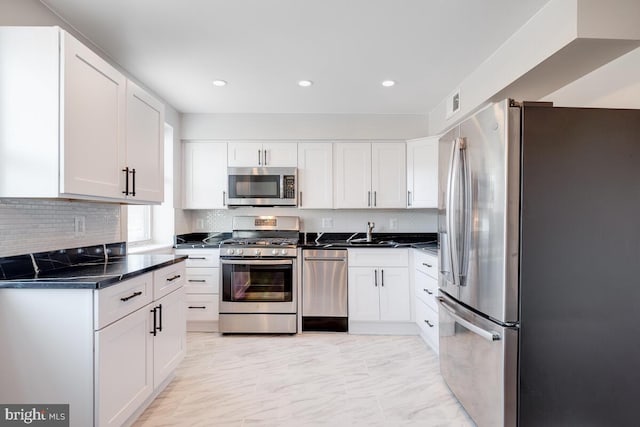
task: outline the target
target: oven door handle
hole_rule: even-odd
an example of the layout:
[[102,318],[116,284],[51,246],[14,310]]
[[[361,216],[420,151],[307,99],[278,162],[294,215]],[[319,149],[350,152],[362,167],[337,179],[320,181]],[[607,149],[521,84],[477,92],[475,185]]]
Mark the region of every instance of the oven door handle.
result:
[[248,259],[244,258],[226,259],[220,259],[221,264],[237,264],[260,265],[293,265],[293,259]]

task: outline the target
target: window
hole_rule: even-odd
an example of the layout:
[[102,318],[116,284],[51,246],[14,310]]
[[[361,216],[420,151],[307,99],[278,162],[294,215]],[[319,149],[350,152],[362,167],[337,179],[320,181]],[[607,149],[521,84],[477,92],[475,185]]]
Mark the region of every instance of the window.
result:
[[128,225],[128,242],[137,244],[152,243],[152,211],[151,206],[145,205],[139,206],[129,206],[127,215]]

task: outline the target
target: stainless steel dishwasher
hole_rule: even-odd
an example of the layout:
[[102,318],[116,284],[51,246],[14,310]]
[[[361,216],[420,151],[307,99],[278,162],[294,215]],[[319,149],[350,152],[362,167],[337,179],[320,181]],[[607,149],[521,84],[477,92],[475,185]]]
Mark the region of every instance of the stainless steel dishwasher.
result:
[[348,290],[347,249],[303,249],[302,298],[302,331],[325,331],[346,332],[348,328]]

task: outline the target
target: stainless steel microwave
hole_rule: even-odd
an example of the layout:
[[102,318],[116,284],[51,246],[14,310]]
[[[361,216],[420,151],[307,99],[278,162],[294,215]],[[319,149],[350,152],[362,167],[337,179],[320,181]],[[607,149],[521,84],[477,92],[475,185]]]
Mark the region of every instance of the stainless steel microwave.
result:
[[229,167],[227,171],[228,181],[227,206],[297,206],[297,168],[293,167]]

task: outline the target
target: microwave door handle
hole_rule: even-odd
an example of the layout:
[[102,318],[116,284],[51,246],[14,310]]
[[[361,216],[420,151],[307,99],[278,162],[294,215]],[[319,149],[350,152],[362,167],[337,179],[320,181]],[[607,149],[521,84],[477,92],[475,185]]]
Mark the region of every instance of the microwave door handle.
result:
[[280,189],[279,191],[280,199],[284,199],[285,197],[285,177],[284,175],[280,175],[279,184],[280,182]]
[[500,340],[501,336],[496,332],[492,331],[488,331],[474,324],[463,318],[456,313],[454,308],[449,306],[445,301],[443,297],[439,296],[438,295],[437,300],[441,307],[446,310],[449,315],[454,318],[455,322],[458,323],[477,335],[486,340],[491,342]]

